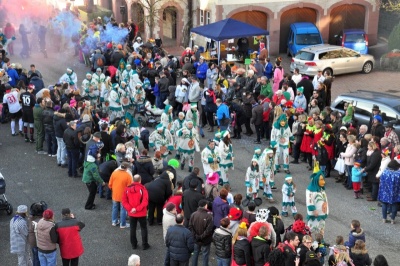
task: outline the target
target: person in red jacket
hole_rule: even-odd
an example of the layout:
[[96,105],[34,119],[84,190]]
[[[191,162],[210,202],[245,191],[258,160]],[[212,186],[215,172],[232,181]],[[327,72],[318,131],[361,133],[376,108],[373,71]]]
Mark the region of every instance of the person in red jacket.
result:
[[147,209],[149,201],[148,193],[146,188],[141,184],[141,179],[140,175],[134,175],[132,184],[126,188],[122,197],[122,204],[125,209],[128,213],[130,220],[130,241],[133,249],[137,249],[137,245],[138,243],[136,235],[136,231],[137,223],[139,222],[141,228],[142,242],[144,251],[150,248],[150,246],[148,243],[148,238],[147,223],[146,219],[147,215]]
[[63,208],[62,211],[62,221],[55,224],[55,226],[51,229],[50,234],[51,239],[53,243],[58,243],[59,245],[62,262],[63,265],[77,266],[79,262],[79,258],[84,252],[83,244],[81,239],[80,232],[85,226],[85,224],[74,217],[69,208]]

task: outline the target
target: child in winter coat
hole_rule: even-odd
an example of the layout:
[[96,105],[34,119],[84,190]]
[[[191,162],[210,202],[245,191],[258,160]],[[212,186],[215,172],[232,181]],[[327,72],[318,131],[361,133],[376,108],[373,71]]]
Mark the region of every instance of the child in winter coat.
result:
[[328,153],[325,147],[325,144],[323,140],[321,138],[317,143],[317,144],[314,148],[314,149],[316,152],[316,160],[318,161],[320,169],[324,174],[328,163],[329,159],[328,158]]
[[260,185],[260,173],[259,169],[258,160],[254,157],[251,162],[251,166],[249,167],[248,168],[246,174],[245,185],[247,189],[246,193],[246,197],[249,199],[253,199],[257,198],[258,194],[258,190]]
[[350,248],[354,247],[356,240],[363,240],[365,243],[365,235],[363,229],[362,229],[359,221],[357,220],[352,220],[351,225],[351,231],[349,234],[349,240],[345,242],[345,244],[344,245]]
[[354,165],[354,167],[352,169],[352,175],[351,175],[354,194],[355,199],[362,198],[363,198],[360,194],[361,183],[362,179],[363,176],[367,176],[365,172],[361,172],[361,165],[359,162],[355,162]]
[[296,186],[292,181],[292,176],[290,175],[286,175],[284,185],[283,183],[282,190],[282,198],[283,196],[282,203],[282,216],[287,217],[288,215],[288,207],[291,207],[292,215],[296,215],[297,211],[297,209],[295,205],[294,197],[296,190]]
[[364,241],[360,240],[356,240],[354,247],[350,249],[350,258],[352,259],[354,266],[370,266],[372,262],[372,260],[369,256],[368,251],[365,247],[365,245]]
[[318,254],[319,254],[319,260],[321,264],[321,265],[325,265],[325,257],[328,253],[327,248],[329,245],[325,243],[323,235],[321,233],[317,233],[316,235],[315,233],[315,242],[317,242],[317,248],[315,249],[315,253]]

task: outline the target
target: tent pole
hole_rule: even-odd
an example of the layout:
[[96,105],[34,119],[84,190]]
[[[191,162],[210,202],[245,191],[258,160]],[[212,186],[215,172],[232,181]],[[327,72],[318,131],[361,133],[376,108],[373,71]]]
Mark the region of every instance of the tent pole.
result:
[[218,41],[218,66],[220,63],[220,41]]

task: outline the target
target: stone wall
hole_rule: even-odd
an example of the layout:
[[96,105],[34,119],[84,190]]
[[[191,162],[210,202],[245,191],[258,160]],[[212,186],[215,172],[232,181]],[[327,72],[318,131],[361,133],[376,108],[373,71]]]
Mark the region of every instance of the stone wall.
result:
[[398,23],[400,23],[400,13],[398,12],[389,12],[382,9],[380,9],[379,21],[378,28],[378,35],[381,37],[388,38],[394,26]]

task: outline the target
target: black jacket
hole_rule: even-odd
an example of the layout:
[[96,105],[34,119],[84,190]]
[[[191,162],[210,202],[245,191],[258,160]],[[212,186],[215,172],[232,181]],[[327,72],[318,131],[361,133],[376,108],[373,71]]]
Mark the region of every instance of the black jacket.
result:
[[195,239],[196,244],[200,246],[204,246],[208,245],[212,242],[213,230],[213,217],[211,212],[208,212],[208,210],[204,208],[199,207],[198,210],[191,215],[189,223],[189,229],[192,233]]
[[351,249],[350,252],[350,258],[352,259],[355,266],[370,266],[372,262],[371,258],[370,258],[368,253],[362,252],[359,250],[355,250]]
[[172,195],[172,191],[171,182],[167,173],[165,172],[164,172],[152,182],[146,184],[145,186],[148,192],[150,202],[159,203],[159,204],[163,203]]
[[248,238],[243,238],[245,239],[237,240],[235,243],[233,247],[234,251],[233,254],[234,252],[233,258],[238,265],[241,265],[252,266],[252,254],[251,245],[247,239]]
[[73,128],[69,127],[64,131],[63,138],[67,150],[79,149],[80,145],[79,138],[78,140],[77,133]]
[[152,160],[149,156],[145,156],[141,155],[134,163],[134,166],[133,175],[139,174],[141,177],[141,183],[144,185],[152,181],[153,181],[153,176],[155,172]]
[[116,168],[117,170],[118,165],[116,161],[114,160],[110,160],[104,162],[99,165],[99,171],[100,175],[104,182],[108,183],[111,176],[111,175]]
[[111,56],[110,61],[111,59],[111,64],[116,68],[120,67],[119,66],[119,64],[120,60],[124,58],[123,54],[122,53],[118,51],[114,51]]
[[261,105],[257,105],[252,109],[251,122],[253,124],[258,126],[262,124],[263,124],[263,111],[264,113],[263,106]]
[[364,169],[367,174],[367,181],[370,183],[378,183],[379,181],[380,180],[376,178],[376,174],[377,174],[379,170],[382,157],[378,149],[375,149],[371,155],[369,156],[367,156],[367,161],[365,169]]
[[52,108],[48,107],[46,107],[43,111],[42,115],[43,123],[45,130],[46,131],[50,131],[54,132],[54,125],[53,121],[54,111]]
[[222,258],[231,258],[232,254],[232,235],[230,231],[224,228],[221,227],[216,229],[213,235],[213,242],[215,246],[215,253],[217,257]]
[[284,246],[285,265],[286,266],[295,266],[295,259],[297,254],[295,250],[292,249],[292,247],[286,244]]
[[194,238],[192,233],[186,228],[182,225],[174,225],[168,229],[165,240],[166,245],[171,259],[182,262],[189,261],[191,254],[194,250]]
[[201,199],[204,199],[204,196],[199,192],[191,188],[184,191],[182,199],[182,208],[184,212],[184,215],[186,219],[190,219],[192,213],[194,213],[198,208],[198,204]]
[[106,156],[106,154],[111,152],[112,143],[111,142],[111,136],[105,131],[101,131],[101,141],[102,141],[104,145],[102,149],[101,150],[101,155],[102,157]]
[[169,89],[169,82],[168,78],[164,77],[162,78],[160,78],[158,82],[158,85],[160,93],[167,93],[169,92],[168,87]]
[[254,266],[264,266],[267,261],[268,256],[270,252],[270,247],[268,243],[265,239],[261,239],[260,237],[254,237],[251,242],[252,252],[254,262]]
[[55,132],[56,137],[61,138],[63,137],[64,132],[68,127],[67,122],[66,124],[65,114],[60,114],[62,113],[55,112],[53,118],[53,120]]
[[253,90],[255,85],[257,81],[257,80],[256,76],[252,76],[254,77],[247,77],[245,83],[245,90],[246,92],[250,92],[253,93]]
[[306,259],[306,253],[311,250],[307,248],[309,247],[307,247],[302,243],[301,243],[298,248],[300,248],[300,251],[298,253],[300,256],[300,261],[299,265],[303,265]]
[[[270,215],[268,216],[267,222],[271,223],[273,227],[276,234],[276,242],[277,246],[281,241],[282,243],[281,235],[285,233],[285,229],[283,221],[279,218],[275,218]],[[274,218],[275,220],[275,225],[274,222]]]
[[188,176],[184,178],[183,183],[182,189],[183,193],[184,191],[189,189],[189,185],[191,180],[193,180],[193,179],[197,181],[197,186],[196,190],[199,192],[202,192],[202,188],[203,180],[196,175],[196,174],[192,172]]

